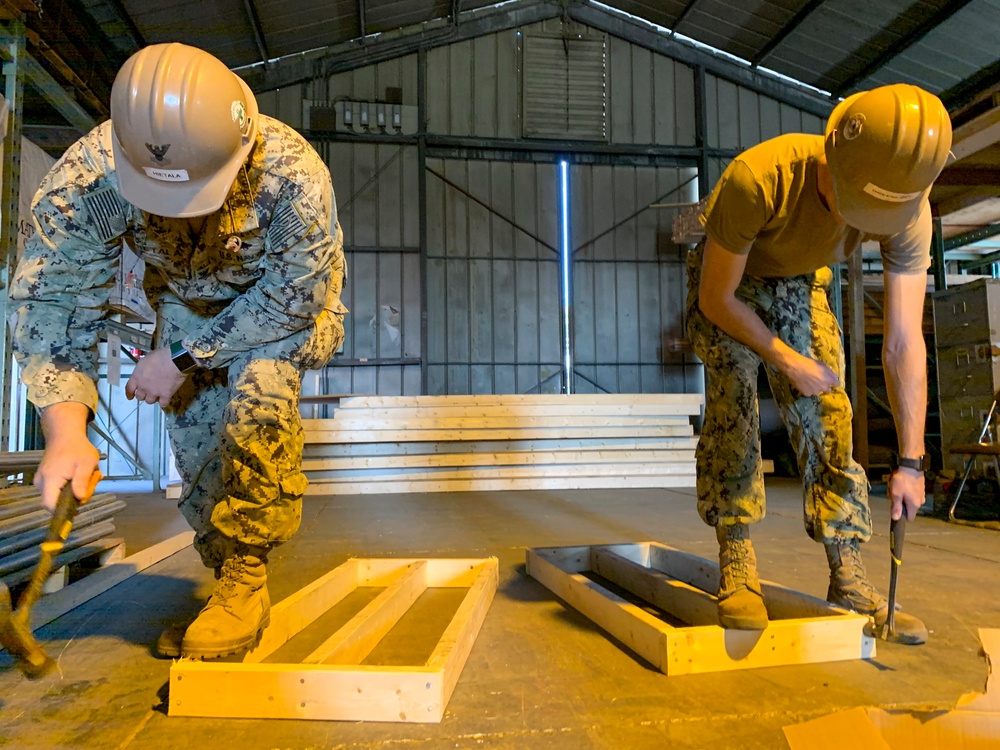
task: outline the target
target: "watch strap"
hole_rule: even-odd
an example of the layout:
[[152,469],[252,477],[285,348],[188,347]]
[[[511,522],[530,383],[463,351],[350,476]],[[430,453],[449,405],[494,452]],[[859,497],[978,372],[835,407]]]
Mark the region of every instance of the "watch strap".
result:
[[916,458],[912,458],[901,456],[893,453],[890,465],[892,470],[900,468],[907,468],[918,471],[925,472],[930,469],[930,457],[926,453]]

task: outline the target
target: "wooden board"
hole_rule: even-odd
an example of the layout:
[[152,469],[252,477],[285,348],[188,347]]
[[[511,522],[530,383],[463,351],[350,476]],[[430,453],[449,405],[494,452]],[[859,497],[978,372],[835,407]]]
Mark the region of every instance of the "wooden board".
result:
[[[526,559],[529,574],[659,670],[669,675],[690,674],[760,667],[873,658],[876,652],[874,637],[864,632],[871,619],[772,583],[762,582],[770,623],[761,631],[724,630],[717,623],[718,564],[658,543],[648,542],[635,544],[528,549]],[[675,626],[584,575],[589,572],[600,576],[686,625]]]
[[419,467],[434,468],[444,467],[525,466],[549,464],[572,465],[595,463],[638,464],[682,462],[691,462],[694,458],[694,446],[687,450],[657,450],[635,451],[600,448],[594,450],[532,451],[453,453],[433,453],[409,455],[394,455],[333,458],[309,458],[303,460],[302,469],[307,472],[402,469]]
[[43,597],[33,608],[31,614],[32,629],[37,629],[142,571],[191,545],[193,540],[194,532],[184,532],[162,542],[104,566],[53,594]]
[[445,441],[370,443],[351,443],[307,444],[304,449],[304,458],[308,460],[323,458],[391,456],[443,455],[483,453],[517,453],[610,450],[625,451],[694,450],[697,445],[697,437],[639,438],[626,438],[609,439],[595,438],[523,440]]
[[361,481],[412,481],[425,480],[547,478],[581,476],[607,476],[624,478],[649,475],[656,476],[694,475],[694,456],[690,455],[689,460],[653,463],[637,462],[602,462],[517,466],[493,466],[484,464],[458,467],[417,467],[413,470],[406,468],[339,470],[310,469],[308,474],[310,481],[326,481],[331,483]]
[[511,418],[536,416],[553,417],[613,417],[623,420],[642,418],[660,418],[686,422],[684,417],[696,414],[700,411],[698,405],[676,404],[593,404],[572,400],[563,404],[527,405],[517,403],[474,405],[464,405],[446,402],[429,406],[388,406],[372,408],[342,408],[336,412],[335,420],[351,420],[369,417],[377,419],[454,418]]
[[693,435],[693,428],[689,425],[650,427],[551,427],[495,429],[487,427],[475,429],[422,429],[418,430],[394,429],[379,430],[375,429],[311,429],[306,426],[305,439],[307,443],[335,443],[344,442],[371,443],[415,441],[498,440],[518,440],[584,438],[684,437]]
[[675,475],[662,475],[626,476],[621,474],[608,476],[589,476],[576,474],[564,477],[532,477],[494,479],[473,477],[441,480],[431,478],[405,481],[390,481],[374,482],[368,479],[363,479],[352,482],[335,482],[327,480],[311,480],[305,492],[308,496],[336,494],[398,494],[422,492],[464,492],[590,489],[643,488],[651,489],[664,488],[692,488],[697,485],[693,467],[689,474]]
[[364,396],[345,399],[341,402],[341,409],[409,407],[434,407],[443,403],[464,406],[490,406],[515,404],[528,406],[559,405],[574,403],[601,405],[672,405],[693,407],[696,415],[705,398],[698,394],[480,394],[476,395],[418,396]]
[[[176,660],[170,669],[169,716],[300,719],[439,723],[498,586],[498,559],[422,559],[351,559],[271,608],[271,622],[257,647],[237,663]],[[458,608],[425,664],[410,666],[371,666],[359,664],[427,588],[468,588]],[[299,664],[261,663],[359,586],[378,586],[386,589]]]

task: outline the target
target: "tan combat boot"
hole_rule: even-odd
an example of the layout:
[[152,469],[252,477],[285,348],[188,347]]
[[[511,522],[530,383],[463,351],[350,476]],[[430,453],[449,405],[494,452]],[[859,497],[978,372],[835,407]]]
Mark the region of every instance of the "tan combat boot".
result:
[[[869,581],[860,553],[860,543],[858,539],[840,539],[824,545],[831,572],[827,600],[836,605],[872,617],[875,625],[875,635],[879,633],[888,616],[888,603]],[[894,642],[918,646],[926,642],[929,633],[923,623],[916,617],[897,611],[894,620]]]
[[266,585],[266,570],[263,558],[250,554],[234,554],[223,563],[220,578],[211,597],[196,619],[184,632],[181,647],[181,656],[197,658],[217,658],[245,651],[254,645],[270,621],[270,603]]
[[718,613],[721,626],[728,629],[761,630],[767,627],[768,619],[756,567],[756,560],[749,536],[749,526],[744,524],[716,526],[716,533],[720,546],[720,580],[718,596]]
[[161,633],[155,645],[155,654],[158,658],[171,659],[175,659],[181,657],[181,647],[184,635],[190,624],[189,622],[179,622],[168,625]]
[[[154,655],[159,658],[174,659],[181,657],[181,648],[184,635],[187,629],[193,621],[193,617],[186,620],[172,623],[163,630],[158,638],[154,650]],[[217,565],[214,569],[214,576],[216,580],[220,580],[222,567]]]

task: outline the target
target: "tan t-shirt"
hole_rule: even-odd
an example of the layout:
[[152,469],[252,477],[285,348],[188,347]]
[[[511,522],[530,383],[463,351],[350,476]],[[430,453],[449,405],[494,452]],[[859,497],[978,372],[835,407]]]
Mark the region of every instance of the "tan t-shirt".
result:
[[925,200],[919,217],[905,230],[892,236],[870,235],[848,226],[823,205],[818,188],[818,165],[824,153],[824,137],[804,134],[788,134],[771,139],[749,149],[732,161],[717,184],[700,219],[708,234],[723,247],[733,252],[749,247],[745,274],[759,277],[790,277],[814,272],[820,268],[844,261],[866,240],[879,240],[885,270],[903,273],[925,273],[929,266],[932,223],[929,202]]

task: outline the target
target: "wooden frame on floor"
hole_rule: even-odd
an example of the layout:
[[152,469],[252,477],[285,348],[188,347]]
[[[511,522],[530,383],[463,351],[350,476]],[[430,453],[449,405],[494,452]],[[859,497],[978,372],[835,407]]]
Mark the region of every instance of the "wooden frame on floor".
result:
[[[498,559],[357,559],[348,561],[274,606],[260,643],[238,663],[175,660],[170,671],[169,716],[271,718],[428,723],[440,722],[498,586]],[[426,663],[412,666],[365,666],[362,662],[427,588],[469,588]],[[358,587],[381,587],[385,590],[299,664],[261,663]]]
[[[630,544],[528,549],[526,562],[528,574],[666,675],[678,675],[760,667],[873,658],[876,652],[874,637],[864,631],[871,618],[836,607],[823,600],[768,582],[761,582],[770,621],[765,631],[725,630],[718,625],[716,595],[720,570],[716,563],[656,542]],[[596,574],[682,623],[676,627],[592,580],[586,573]]]

